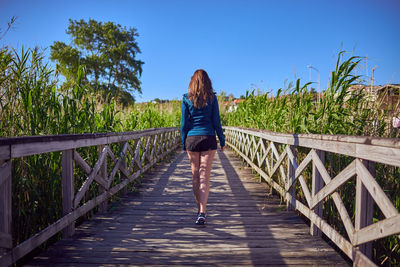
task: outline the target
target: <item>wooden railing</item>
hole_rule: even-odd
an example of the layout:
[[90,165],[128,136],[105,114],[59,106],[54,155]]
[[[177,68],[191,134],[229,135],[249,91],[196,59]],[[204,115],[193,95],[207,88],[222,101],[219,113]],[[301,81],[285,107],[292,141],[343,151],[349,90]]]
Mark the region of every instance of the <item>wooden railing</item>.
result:
[[[108,199],[124,188],[152,166],[159,160],[175,149],[180,143],[180,134],[177,128],[159,128],[133,132],[94,134],[62,135],[52,136],[41,136],[0,139],[0,266],[8,266],[15,262],[46,241],[55,234],[63,230],[63,236],[71,236],[74,232],[75,220],[99,205],[100,210],[105,208]],[[56,152],[62,150],[62,194],[63,216],[57,221],[23,242],[13,247],[12,228],[12,185],[11,181],[13,159],[44,153]],[[99,157],[94,166],[90,166],[77,151],[77,148],[97,146],[99,151]],[[74,165],[81,168],[88,176],[77,191],[74,187]],[[85,195],[93,181],[98,184],[98,195],[91,199],[86,201]],[[119,183],[112,182],[118,171],[122,178]],[[111,158],[112,168],[107,167],[107,157]],[[114,153],[111,147],[117,147],[118,153]],[[120,143],[120,146],[110,145],[114,143]],[[12,179],[19,179],[19,177],[13,177]],[[112,170],[109,174],[107,170]]]
[[[287,201],[289,207],[293,207],[310,220],[310,231],[312,235],[321,235],[321,231],[332,241],[358,266],[375,266],[371,259],[371,241],[400,233],[400,216],[398,211],[375,179],[375,163],[398,167],[400,166],[400,141],[396,139],[389,139],[366,137],[294,134],[282,134],[264,131],[233,127],[224,127],[227,144],[234,150],[274,189]],[[336,226],[332,225],[323,218],[323,202],[329,198],[333,201],[345,229],[346,234],[340,234]],[[325,154],[337,154],[351,159],[351,163],[343,167],[335,177],[331,177],[326,167],[330,170],[329,161],[325,162]],[[355,177],[355,195],[339,195],[339,188]],[[374,201],[384,215],[382,220],[372,223],[374,206]],[[355,204],[355,212],[350,216],[343,202],[346,198]],[[302,148],[301,163],[298,153]],[[304,172],[308,168],[307,179]],[[310,163],[313,169],[307,167]]]

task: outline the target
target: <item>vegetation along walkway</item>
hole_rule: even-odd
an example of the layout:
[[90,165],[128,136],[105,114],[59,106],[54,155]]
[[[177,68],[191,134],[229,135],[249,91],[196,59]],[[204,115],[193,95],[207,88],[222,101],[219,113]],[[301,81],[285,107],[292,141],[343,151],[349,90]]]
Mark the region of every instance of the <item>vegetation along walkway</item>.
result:
[[295,212],[286,210],[286,206],[275,196],[268,194],[269,189],[265,183],[258,183],[251,170],[243,166],[241,160],[228,150],[224,153],[217,152],[211,176],[211,191],[209,200],[207,222],[205,226],[194,225],[196,209],[191,187],[191,173],[187,156],[184,152],[177,152],[169,163],[163,163],[146,173],[138,193],[131,193],[125,196],[118,207],[106,213],[99,215],[78,227],[74,236],[60,241],[45,252],[33,259],[28,265],[113,265],[117,264],[136,265],[265,265],[315,265],[319,266],[330,265],[348,265],[338,253],[319,237],[312,237],[309,233],[309,228]]

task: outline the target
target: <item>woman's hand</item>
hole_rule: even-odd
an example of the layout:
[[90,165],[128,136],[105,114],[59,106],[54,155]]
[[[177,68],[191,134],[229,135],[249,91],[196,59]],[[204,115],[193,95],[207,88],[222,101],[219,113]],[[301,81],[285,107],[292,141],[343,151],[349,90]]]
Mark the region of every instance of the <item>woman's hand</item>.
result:
[[224,146],[219,149],[221,150],[219,151],[224,152],[225,148],[225,146]]

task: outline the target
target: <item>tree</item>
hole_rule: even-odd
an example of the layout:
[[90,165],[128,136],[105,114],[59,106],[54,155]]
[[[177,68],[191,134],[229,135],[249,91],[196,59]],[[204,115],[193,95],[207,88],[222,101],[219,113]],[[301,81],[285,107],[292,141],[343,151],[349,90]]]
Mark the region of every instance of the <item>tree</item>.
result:
[[70,19],[68,28],[65,32],[72,37],[72,42],[70,46],[63,42],[57,41],[51,46],[51,60],[57,61],[57,72],[61,73],[66,79],[66,86],[73,84],[78,70],[79,65],[84,65],[86,70],[87,80],[95,91],[102,92],[104,97],[109,93],[118,99],[121,103],[126,105],[133,102],[135,98],[130,94],[136,92],[141,94],[141,84],[139,79],[142,73],[142,66],[145,62],[135,59],[137,54],[141,52],[136,41],[138,34],[135,28],[127,28],[112,22],[101,23],[91,19],[87,22],[83,20],[77,21]]

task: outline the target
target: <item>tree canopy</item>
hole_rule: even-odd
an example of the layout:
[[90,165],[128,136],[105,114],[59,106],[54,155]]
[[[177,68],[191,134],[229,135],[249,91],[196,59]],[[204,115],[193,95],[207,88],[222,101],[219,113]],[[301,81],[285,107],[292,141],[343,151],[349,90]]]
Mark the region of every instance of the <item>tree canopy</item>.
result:
[[86,70],[87,80],[95,91],[102,92],[104,97],[109,93],[124,104],[129,104],[135,100],[131,93],[141,93],[141,84],[139,79],[142,73],[142,65],[145,63],[136,59],[136,55],[141,52],[136,41],[138,34],[135,28],[127,28],[109,21],[105,23],[91,19],[87,22],[82,19],[78,21],[70,19],[68,28],[65,32],[72,37],[72,43],[68,45],[63,42],[55,41],[51,48],[51,60],[57,61],[57,71],[66,77],[66,85],[71,84],[75,80],[79,65],[84,65]]

